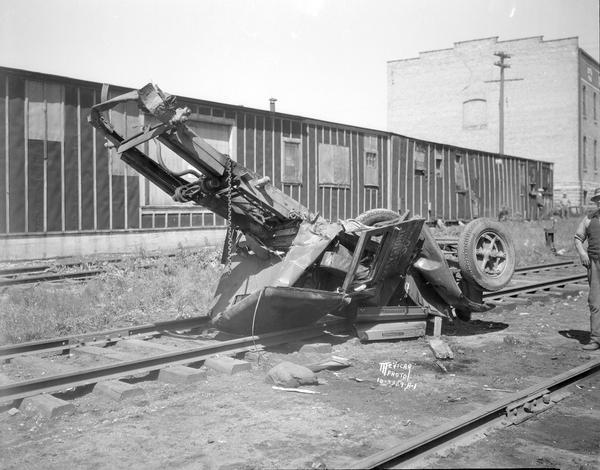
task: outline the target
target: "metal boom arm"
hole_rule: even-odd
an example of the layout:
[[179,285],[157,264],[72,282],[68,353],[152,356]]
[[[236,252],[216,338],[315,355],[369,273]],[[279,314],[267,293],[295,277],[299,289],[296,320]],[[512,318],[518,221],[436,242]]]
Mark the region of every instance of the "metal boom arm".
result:
[[[189,108],[177,108],[175,98],[163,92],[156,85],[148,84],[142,88],[103,102],[93,106],[89,120],[92,125],[102,131],[118,152],[122,160],[179,202],[191,201],[208,209],[231,222],[232,226],[254,237],[267,247],[287,251],[302,221],[314,218],[305,207],[272,185],[269,178],[259,175],[244,167],[218,151],[198,136],[185,125],[191,114]],[[134,101],[139,109],[158,124],[143,127],[142,132],[127,139],[122,136],[125,130],[115,129],[104,113],[119,104]],[[154,138],[179,156],[195,169],[180,173],[175,173],[140,150],[140,145]],[[187,174],[195,176],[193,182],[183,177]]]

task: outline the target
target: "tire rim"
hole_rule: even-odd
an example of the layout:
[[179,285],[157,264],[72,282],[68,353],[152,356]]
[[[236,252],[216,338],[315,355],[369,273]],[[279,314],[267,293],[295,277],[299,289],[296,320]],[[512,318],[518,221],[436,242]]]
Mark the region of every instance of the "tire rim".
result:
[[505,271],[507,261],[506,248],[504,239],[496,233],[491,231],[484,231],[477,239],[475,254],[475,259],[477,267],[481,272],[489,276],[498,277]]

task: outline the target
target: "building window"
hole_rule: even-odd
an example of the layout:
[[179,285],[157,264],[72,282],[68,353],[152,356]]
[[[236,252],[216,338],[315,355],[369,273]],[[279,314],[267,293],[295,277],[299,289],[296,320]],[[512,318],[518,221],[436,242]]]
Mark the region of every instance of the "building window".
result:
[[318,157],[319,184],[323,185],[340,186],[350,187],[350,167],[349,148],[341,146],[326,144],[319,144]]
[[426,155],[426,149],[424,145],[420,144],[416,144],[414,152],[414,169],[416,175],[425,175],[426,169],[425,163]]
[[587,86],[583,85],[582,90],[582,114],[585,118],[587,114],[586,105],[586,87]]
[[441,178],[443,177],[444,167],[444,158],[443,151],[439,149],[435,148],[435,173],[436,177]]
[[594,170],[596,173],[598,168],[597,165],[597,156],[598,158],[597,149],[597,140],[594,140],[593,150],[594,166]]
[[474,99],[463,102],[463,129],[481,129],[487,127],[487,102],[483,99]]
[[365,151],[364,164],[364,186],[379,186],[379,172],[378,157],[377,152],[373,151]]
[[593,94],[593,116],[594,120],[597,120],[597,95],[595,91]]
[[583,138],[583,150],[582,152],[583,168],[585,172],[587,169],[587,138],[585,135]]
[[455,159],[455,182],[457,191],[462,191],[466,190],[466,180],[465,175],[464,160],[463,155],[456,154]]
[[302,183],[302,165],[301,142],[300,140],[292,139],[283,139],[283,152],[282,173],[281,177],[283,183],[300,184]]

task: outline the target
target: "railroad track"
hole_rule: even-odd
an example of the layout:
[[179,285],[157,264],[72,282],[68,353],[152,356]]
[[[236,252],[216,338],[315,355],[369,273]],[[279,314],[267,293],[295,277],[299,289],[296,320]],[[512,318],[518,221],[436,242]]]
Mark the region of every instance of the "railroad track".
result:
[[[86,263],[81,261],[61,263],[54,266],[49,264],[42,264],[30,266],[24,266],[0,269],[0,287],[69,280],[85,280],[103,273],[106,271],[103,267],[95,267],[91,269],[81,269],[85,266],[91,264],[96,264],[100,262],[111,263],[117,263],[123,261],[123,258],[119,257]],[[516,275],[524,275],[536,273],[540,273],[551,270],[569,269],[577,266],[576,261],[565,261],[553,263],[521,267],[514,270]],[[171,257],[176,255],[170,254],[165,255]],[[57,267],[62,271],[56,272]],[[149,264],[141,268],[152,266]]]
[[[101,358],[108,354],[110,360],[105,364],[37,378],[0,385],[0,403],[12,403],[25,398],[45,393],[54,393],[103,381],[117,379],[164,369],[169,366],[190,364],[199,365],[209,357],[219,354],[232,356],[253,350],[322,335],[326,327],[346,332],[349,324],[341,319],[308,327],[268,334],[225,340],[209,339],[205,336],[192,334],[209,326],[207,316],[187,319],[168,321],[123,328],[10,345],[0,347],[0,361],[7,361],[23,356],[36,357],[42,355],[62,354],[75,352],[83,354],[94,354]],[[586,280],[586,273],[580,273],[512,286],[497,292],[483,294],[486,301],[505,307],[516,298],[531,299],[531,294],[542,294],[536,300],[543,300],[545,296],[562,294],[581,288],[572,284]],[[141,357],[132,357],[119,358],[109,353],[115,349],[106,346],[133,344],[145,339],[168,337],[173,344],[170,350],[151,350]],[[562,263],[551,266],[543,265],[528,268],[530,272],[546,272],[575,264]]]
[[[108,380],[114,380],[136,375],[148,373],[176,365],[189,365],[200,366],[206,359],[219,354],[230,356],[251,351],[256,351],[281,344],[304,340],[324,335],[327,331],[345,329],[346,320],[334,319],[310,326],[277,332],[225,340],[203,339],[198,335],[170,334],[174,341],[179,343],[178,347],[170,346],[167,351],[149,353],[134,359],[123,359],[96,367],[92,367],[56,374],[49,376],[0,385],[0,404],[14,403],[25,398],[46,393],[55,393]],[[73,351],[114,359],[116,354],[111,354],[110,348],[98,348],[120,342],[124,343],[168,334],[175,329],[179,331],[208,325],[205,318],[201,318],[145,325],[130,329],[108,331],[80,336],[66,337],[17,345],[6,346],[0,349],[0,360],[9,360],[19,356],[45,353]],[[160,351],[161,346],[148,345],[156,348]]]
[[109,259],[92,261],[88,262],[82,261],[58,263],[54,265],[48,264],[40,264],[25,266],[18,266],[2,269],[0,269],[0,286],[9,286],[65,280],[81,280],[96,276],[106,271],[100,267],[95,267],[91,269],[82,269],[86,266],[92,265],[104,262],[111,263],[121,262],[124,258],[111,258]]
[[[0,407],[4,409],[19,405],[24,399],[43,394],[55,395],[78,388],[84,391],[86,386],[157,372],[173,366],[189,366],[196,369],[208,359],[216,355],[234,356],[251,351],[259,351],[281,344],[300,341],[321,336],[326,331],[347,332],[349,324],[344,320],[331,320],[309,327],[241,338],[219,340],[195,333],[208,329],[207,317],[169,321],[79,335],[74,335],[0,347],[0,362],[25,357],[37,362],[48,360],[39,356],[66,353],[57,358],[79,354],[85,356],[91,352],[101,358],[107,353],[108,363],[50,375],[9,383],[0,382]],[[355,468],[375,468],[409,464],[452,444],[466,433],[473,432],[503,420],[518,422],[524,416],[531,415],[548,408],[562,388],[583,378],[600,372],[600,358],[486,406],[457,420],[451,421],[435,430],[408,440],[402,444],[378,453],[355,463]],[[584,284],[572,286],[586,280],[585,272],[568,275],[510,287],[498,292],[486,294],[486,300],[504,303],[516,298],[529,298],[530,293],[559,294],[581,289]],[[140,357],[125,359],[110,354],[114,346],[137,343],[153,338],[169,338],[171,348],[178,341],[180,346],[172,350],[150,352],[154,341],[144,341],[150,348]],[[528,272],[541,272],[550,277],[569,263],[551,266],[546,265],[530,267]]]
[[[127,258],[121,257],[109,258],[85,261],[59,262],[53,265],[49,264],[40,264],[25,266],[18,266],[2,269],[0,269],[0,287],[5,286],[12,286],[28,284],[60,281],[69,280],[85,280],[97,276],[107,271],[100,264],[115,264],[123,261]],[[153,266],[153,264],[149,263],[138,267],[144,269]],[[173,257],[177,255],[173,253],[168,253],[161,256],[169,257]],[[154,259],[158,256],[151,256],[150,259]],[[83,269],[86,267],[93,266],[89,269]]]
[[[226,341],[215,341],[200,345],[193,342],[178,345],[179,350],[146,356],[140,359],[126,360],[97,367],[22,382],[0,385],[0,402],[13,401],[41,393],[49,393],[93,383],[103,380],[115,379],[160,369],[171,365],[197,363],[215,354],[234,354],[246,352],[255,347],[261,348],[321,335],[325,327],[339,327],[346,323],[343,319],[331,323],[275,333],[234,339]],[[90,347],[99,350],[108,345],[114,345],[122,341],[155,338],[167,335],[180,338],[183,343],[191,336],[179,335],[176,332],[197,330],[208,327],[207,316],[187,319],[168,321],[110,330],[10,345],[0,347],[0,360],[7,361],[19,356],[27,356],[57,353],[67,353],[73,350],[90,353]],[[559,295],[579,289],[575,284],[586,280],[585,272],[556,278],[512,286],[496,292],[484,294],[485,300],[504,307],[516,298],[531,300],[532,294],[541,294],[538,300],[550,295]],[[571,263],[558,263],[554,265],[543,265],[526,268],[531,272],[546,271],[575,265]]]
[[517,424],[532,416],[546,410],[561,399],[561,392],[564,388],[573,383],[593,375],[597,376],[600,372],[600,357],[577,367],[485,406],[458,419],[450,421],[438,427],[434,430],[417,436],[402,443],[353,463],[352,468],[362,468],[366,469],[381,468],[400,468],[416,464],[427,454],[431,454],[455,443],[466,434],[481,430],[495,423],[502,421],[508,424]]

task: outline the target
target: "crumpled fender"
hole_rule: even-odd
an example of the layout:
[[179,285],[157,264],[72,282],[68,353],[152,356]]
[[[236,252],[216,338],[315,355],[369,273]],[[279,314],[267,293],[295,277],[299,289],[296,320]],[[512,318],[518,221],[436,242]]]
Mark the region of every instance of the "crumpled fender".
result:
[[444,301],[451,307],[467,309],[474,312],[484,312],[492,309],[493,305],[475,302],[465,296],[458,286],[441,251],[432,235],[427,227],[424,227],[420,235],[424,238],[421,254],[413,264],[413,266],[419,273]]
[[290,249],[279,267],[279,273],[272,285],[276,286],[291,287],[324,251],[331,242],[344,228],[338,223],[329,223],[320,217],[316,222],[312,223],[307,221],[302,222]]

